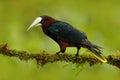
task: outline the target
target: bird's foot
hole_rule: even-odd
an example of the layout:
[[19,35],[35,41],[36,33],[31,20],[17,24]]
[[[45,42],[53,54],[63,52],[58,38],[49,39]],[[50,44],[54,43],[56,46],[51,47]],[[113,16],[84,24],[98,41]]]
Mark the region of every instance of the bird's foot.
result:
[[78,54],[75,54],[75,62],[79,61],[78,60]]
[[59,53],[56,53],[57,60],[60,60],[60,56]]

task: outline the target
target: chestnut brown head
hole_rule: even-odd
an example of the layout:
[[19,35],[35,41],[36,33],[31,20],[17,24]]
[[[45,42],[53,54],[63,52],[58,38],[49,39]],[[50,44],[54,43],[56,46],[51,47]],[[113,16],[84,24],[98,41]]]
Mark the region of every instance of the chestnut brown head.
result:
[[42,26],[43,30],[45,30],[53,23],[57,21],[57,20],[51,17],[47,16],[40,16],[36,18],[33,22],[28,28],[27,31],[39,24]]

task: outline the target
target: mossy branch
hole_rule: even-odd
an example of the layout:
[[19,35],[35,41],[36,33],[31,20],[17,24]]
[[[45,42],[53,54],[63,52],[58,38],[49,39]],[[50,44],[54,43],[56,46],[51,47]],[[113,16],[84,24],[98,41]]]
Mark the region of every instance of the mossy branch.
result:
[[[63,61],[67,62],[76,63],[80,64],[89,63],[90,66],[94,65],[99,63],[102,64],[100,61],[93,56],[89,54],[79,55],[81,56],[79,56],[77,61],[75,60],[75,56],[72,54],[62,54],[60,55],[60,59],[58,59],[58,57],[54,54],[49,54],[44,51],[42,53],[32,54],[29,53],[25,51],[21,51],[13,50],[8,49],[8,48],[7,44],[0,46],[0,54],[11,57],[16,57],[20,59],[20,60],[24,60],[27,61],[31,59],[35,59],[37,63],[37,64],[42,66],[49,62],[52,63],[58,61]],[[105,58],[109,61],[105,64],[110,64],[115,66],[119,68],[120,68],[120,55],[119,53],[115,55],[109,55]]]

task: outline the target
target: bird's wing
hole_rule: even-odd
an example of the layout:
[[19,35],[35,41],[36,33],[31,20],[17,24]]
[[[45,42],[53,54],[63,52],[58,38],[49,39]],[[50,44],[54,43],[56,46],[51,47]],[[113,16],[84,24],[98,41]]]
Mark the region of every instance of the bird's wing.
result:
[[87,38],[86,34],[81,31],[78,30],[74,28],[69,24],[61,21],[58,21],[54,23],[48,28],[49,34],[49,36],[55,40],[62,40],[66,42],[73,43],[81,43],[83,39],[87,39]]

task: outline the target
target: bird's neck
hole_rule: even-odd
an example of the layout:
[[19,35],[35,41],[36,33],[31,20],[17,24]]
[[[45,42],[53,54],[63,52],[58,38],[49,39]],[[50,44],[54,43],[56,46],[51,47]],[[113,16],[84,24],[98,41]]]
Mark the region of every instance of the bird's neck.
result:
[[51,21],[50,22],[48,21],[44,22],[42,25],[43,32],[46,33],[47,29],[54,23],[58,20],[55,20]]

